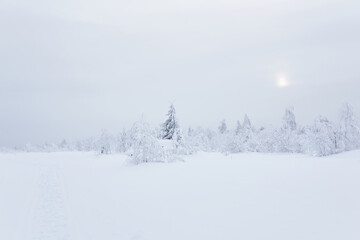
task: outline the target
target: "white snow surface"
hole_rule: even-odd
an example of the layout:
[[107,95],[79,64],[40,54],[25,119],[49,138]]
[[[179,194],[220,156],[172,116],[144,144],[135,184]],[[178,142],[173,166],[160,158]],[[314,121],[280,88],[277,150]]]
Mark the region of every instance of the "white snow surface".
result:
[[292,154],[269,154],[247,153],[233,154],[225,156],[219,153],[200,153],[190,156],[183,156],[184,162],[165,163],[152,163],[137,165],[127,164],[125,155],[99,155],[95,153],[68,152],[56,153],[0,153],[0,239],[9,240],[168,240],[229,240],[234,239],[263,240],[356,240],[360,239],[360,150],[321,158]]

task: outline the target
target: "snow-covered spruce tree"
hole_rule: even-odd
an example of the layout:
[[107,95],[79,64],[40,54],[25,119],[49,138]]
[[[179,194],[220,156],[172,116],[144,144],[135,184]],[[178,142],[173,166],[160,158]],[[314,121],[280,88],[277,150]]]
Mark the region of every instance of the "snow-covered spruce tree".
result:
[[222,120],[218,128],[220,134],[225,134],[227,131],[227,127],[226,120]]
[[[196,145],[194,140],[195,132],[192,128],[188,128],[187,132],[184,134],[183,135],[180,131],[181,138],[182,137],[179,143],[181,145],[177,147],[175,145],[175,149],[173,152],[177,154],[186,154],[186,155],[195,153],[197,150]],[[174,146],[176,143],[173,144],[173,145]]]
[[297,127],[296,118],[295,120],[294,108],[292,107],[290,107],[286,109],[285,112],[283,119],[283,129],[294,131],[295,131]]
[[182,132],[179,126],[179,124],[176,116],[176,112],[173,104],[171,104],[170,108],[167,115],[168,117],[164,124],[162,124],[162,139],[167,140],[172,140],[173,142],[174,149],[174,153],[187,153]]
[[253,134],[253,138],[252,142],[254,143],[254,151],[257,152],[266,152],[264,153],[271,152],[275,152],[275,148],[276,146],[275,142],[276,140],[275,135],[276,131],[272,128],[268,127],[268,128],[263,127],[261,128]]
[[119,152],[123,152],[123,153],[128,151],[130,147],[129,133],[125,130],[127,129],[123,129],[123,130],[117,137],[116,142],[116,151]]
[[301,151],[301,147],[298,141],[297,126],[293,107],[292,107],[285,109],[285,113],[283,119],[283,124],[279,131],[275,131],[275,135],[274,137],[276,140],[275,147],[276,145],[276,150],[280,152],[299,152]]
[[311,133],[309,133],[310,141],[309,145],[310,144],[309,148],[310,148],[312,154],[316,156],[325,156],[337,153],[337,138],[336,129],[333,123],[328,120],[327,118],[320,116],[315,120]]
[[353,110],[353,109],[352,105],[348,103],[344,103],[341,109],[340,114],[339,121],[340,119],[339,128],[339,135],[340,139],[338,143],[340,149],[342,148],[347,151],[356,149],[360,148],[360,122]]
[[205,129],[201,127],[198,127],[190,132],[192,133],[187,135],[187,139],[186,141],[190,147],[190,148],[193,152],[198,151],[202,151],[209,152],[217,150],[217,146],[215,140],[216,132],[213,131],[209,129]]
[[130,161],[135,164],[145,163],[152,162],[168,162],[168,155],[161,145],[156,137],[156,133],[150,127],[143,119],[134,124],[130,132],[130,140],[131,148],[129,152],[131,158]]
[[228,136],[226,140],[227,150],[227,152],[236,153],[241,151],[240,146],[240,141],[239,141],[242,128],[240,121],[237,121],[237,125],[235,129],[227,134]]
[[248,114],[245,114],[243,122],[243,129],[247,129],[248,130],[252,129],[252,125],[250,120],[248,116],[246,115]]
[[99,150],[101,154],[110,154],[112,152],[111,149],[111,137],[107,132],[106,130],[102,130],[102,132],[97,144],[98,152]]
[[69,151],[70,149],[69,143],[65,140],[67,139],[63,139],[58,145],[58,149],[61,151]]
[[254,145],[253,139],[254,133],[254,128],[253,128],[249,118],[246,114],[245,114],[243,123],[239,132],[240,133],[233,136],[233,140],[229,143],[231,144],[230,148],[231,150],[230,151],[235,153],[238,152],[243,152],[254,151],[255,146]]
[[162,124],[162,139],[173,140],[173,136],[177,133],[176,132],[179,128],[178,122],[176,116],[176,112],[174,107],[172,103],[171,105],[167,115],[168,117],[164,124]]
[[244,119],[244,121],[242,125],[241,137],[242,139],[242,149],[245,151],[253,151],[253,147],[252,140],[254,132],[254,130],[250,121],[249,117],[245,114]]
[[226,122],[226,120],[222,120],[218,128],[218,133],[215,135],[214,142],[215,149],[214,150],[225,153],[231,152],[231,143],[233,139],[232,132],[228,130]]
[[82,149],[79,151],[97,151],[99,150],[97,145],[98,143],[94,137],[89,137],[91,138],[88,138],[78,142],[77,146],[79,146],[77,147]]
[[242,127],[240,122],[238,119],[237,124],[235,131],[235,135],[239,135],[241,131]]
[[172,141],[173,139],[174,147],[177,149],[183,147],[184,147],[184,140],[182,132],[180,128],[179,128],[177,129],[176,129],[174,133],[173,137]]
[[187,132],[187,136],[191,137],[191,135],[192,137],[194,133],[194,129],[190,128],[192,127],[189,127]]
[[313,154],[313,139],[314,135],[313,130],[313,126],[301,126],[303,127],[298,127],[297,134],[297,143],[299,147],[299,149],[298,153]]

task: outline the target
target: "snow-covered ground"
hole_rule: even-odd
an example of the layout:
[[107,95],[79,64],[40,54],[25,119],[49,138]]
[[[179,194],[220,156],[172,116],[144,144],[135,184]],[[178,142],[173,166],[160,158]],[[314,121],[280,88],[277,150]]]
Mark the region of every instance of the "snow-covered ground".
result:
[[327,157],[317,158],[301,155],[279,154],[238,154],[225,156],[218,153],[202,153],[184,157],[185,162],[141,164],[137,166],[126,164],[126,155],[111,155],[101,156],[94,153],[34,153],[0,154],[0,239],[9,240],[68,240],[193,240],[268,239],[279,240],[360,240],[360,150]]

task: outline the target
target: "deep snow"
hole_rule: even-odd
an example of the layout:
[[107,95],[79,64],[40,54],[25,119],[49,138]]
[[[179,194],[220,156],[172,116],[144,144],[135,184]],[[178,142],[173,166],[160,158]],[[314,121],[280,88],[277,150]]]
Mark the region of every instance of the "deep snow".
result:
[[136,166],[127,164],[125,155],[99,155],[95,153],[68,152],[60,153],[0,153],[0,239],[13,240],[50,240],[54,239],[93,240],[189,240],[210,239],[223,240],[238,239],[309,240],[360,240],[360,150],[323,158],[316,158],[303,155],[285,154],[236,154],[227,156],[217,153],[202,153],[184,157],[185,162],[144,164]]

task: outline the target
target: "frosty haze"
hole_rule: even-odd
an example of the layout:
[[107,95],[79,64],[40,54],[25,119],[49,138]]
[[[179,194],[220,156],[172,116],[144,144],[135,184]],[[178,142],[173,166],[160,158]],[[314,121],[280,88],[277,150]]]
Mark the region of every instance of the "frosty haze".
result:
[[[104,127],[111,132],[119,132],[124,127],[129,128],[143,113],[152,126],[163,121],[163,113],[171,102],[175,103],[184,128],[198,126],[215,129],[223,118],[233,124],[247,113],[255,126],[269,124],[279,127],[284,108],[295,106],[298,123],[309,126],[318,114],[326,115],[332,122],[337,122],[337,111],[343,102],[348,101],[353,103],[356,110],[360,109],[358,56],[360,55],[360,32],[355,30],[360,26],[360,2],[353,0],[318,0],[297,2],[280,0],[232,1],[177,0],[173,1],[155,0],[150,2],[134,1],[95,0],[90,2],[82,0],[45,1],[2,0],[0,4],[0,109],[1,115],[0,134],[0,145],[13,146],[22,146],[27,143],[59,142],[63,138],[72,140],[95,135]],[[291,84],[282,89],[276,86],[279,76]]]

